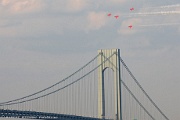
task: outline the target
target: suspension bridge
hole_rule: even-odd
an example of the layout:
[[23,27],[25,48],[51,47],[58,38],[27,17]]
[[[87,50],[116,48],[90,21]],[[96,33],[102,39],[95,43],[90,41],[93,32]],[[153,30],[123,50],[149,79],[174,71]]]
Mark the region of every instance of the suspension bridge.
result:
[[160,109],[153,101],[150,97],[145,91],[120,56],[120,49],[110,49],[108,50],[98,50],[98,53],[95,57],[82,67],[69,76],[50,86],[49,87],[35,93],[16,99],[3,102],[0,103],[0,117],[9,118],[18,118],[37,119],[54,120],[52,119],[61,120],[79,120],[83,119],[90,120],[169,120],[166,116]]

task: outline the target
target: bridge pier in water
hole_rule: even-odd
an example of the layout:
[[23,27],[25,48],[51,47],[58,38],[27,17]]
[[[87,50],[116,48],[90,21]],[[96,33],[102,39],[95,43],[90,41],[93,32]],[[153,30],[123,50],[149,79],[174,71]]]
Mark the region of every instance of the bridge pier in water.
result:
[[[102,64],[101,65],[98,69],[98,118],[102,119],[106,119],[105,110],[106,112],[105,99],[105,88],[104,77],[105,79],[104,73],[107,68],[109,68],[113,70],[114,82],[114,101],[115,110],[114,117],[115,120],[122,120],[121,100],[121,87],[120,64],[120,49],[106,49],[102,50],[98,50],[98,52],[100,55],[98,58],[98,64]],[[111,58],[106,62],[103,63],[103,61],[106,61],[109,56]]]

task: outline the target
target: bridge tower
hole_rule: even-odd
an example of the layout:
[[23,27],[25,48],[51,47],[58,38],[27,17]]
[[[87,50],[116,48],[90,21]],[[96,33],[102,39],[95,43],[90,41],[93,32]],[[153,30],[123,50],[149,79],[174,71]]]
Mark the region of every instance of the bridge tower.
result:
[[[105,119],[105,89],[107,88],[104,88],[104,71],[107,69],[105,68],[109,68],[113,70],[114,82],[114,88],[115,96],[114,100],[115,112],[115,120],[122,120],[121,102],[121,86],[120,77],[121,79],[120,72],[120,49],[106,49],[104,50],[98,50],[98,52],[100,55],[98,58],[98,64],[101,65],[98,69],[98,118]],[[108,61],[107,58],[109,57],[111,58]],[[109,56],[113,56],[111,57]],[[105,61],[107,62],[104,62]]]

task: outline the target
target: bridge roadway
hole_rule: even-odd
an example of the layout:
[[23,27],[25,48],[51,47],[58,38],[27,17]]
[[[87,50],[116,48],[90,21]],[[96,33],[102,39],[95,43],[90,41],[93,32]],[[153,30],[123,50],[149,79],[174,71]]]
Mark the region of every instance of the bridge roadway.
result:
[[52,113],[39,112],[31,111],[26,111],[12,110],[8,110],[0,109],[0,117],[15,118],[19,118],[32,119],[36,119],[51,120],[102,120],[98,118],[88,117],[81,116],[71,115],[60,114]]

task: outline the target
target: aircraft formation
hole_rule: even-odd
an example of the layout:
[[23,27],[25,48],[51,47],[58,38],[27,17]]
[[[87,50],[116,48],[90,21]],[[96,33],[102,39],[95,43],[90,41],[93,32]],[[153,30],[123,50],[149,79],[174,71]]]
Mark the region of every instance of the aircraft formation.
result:
[[[114,18],[117,19],[119,18],[119,15],[114,15]],[[129,9],[131,12],[135,10],[133,6],[132,8]],[[129,25],[128,28],[132,29],[134,27],[131,25]],[[107,16],[110,17],[113,15],[110,13],[108,13]]]
[[[129,17],[138,16],[142,17],[143,16],[161,15],[177,15],[178,17],[177,16],[177,20],[179,16],[178,16],[179,14],[180,16],[180,4],[175,4],[173,5],[160,6],[154,7],[140,8],[143,9],[148,9],[146,10],[150,9],[152,11],[148,12],[140,12],[134,13],[127,15]],[[179,26],[180,24],[180,22],[174,23],[174,22],[172,23],[164,23],[154,24],[140,25],[138,26],[145,27],[160,26],[170,26],[175,25]],[[120,16],[118,15],[113,15],[112,13],[108,13],[107,16],[110,17],[114,17],[115,19],[119,19]],[[128,27],[126,28],[132,29],[134,26],[132,24],[130,24],[126,26]],[[132,7],[130,8],[129,9],[130,13],[131,12],[135,11],[135,9],[136,8]],[[157,11],[154,11],[155,10]]]

